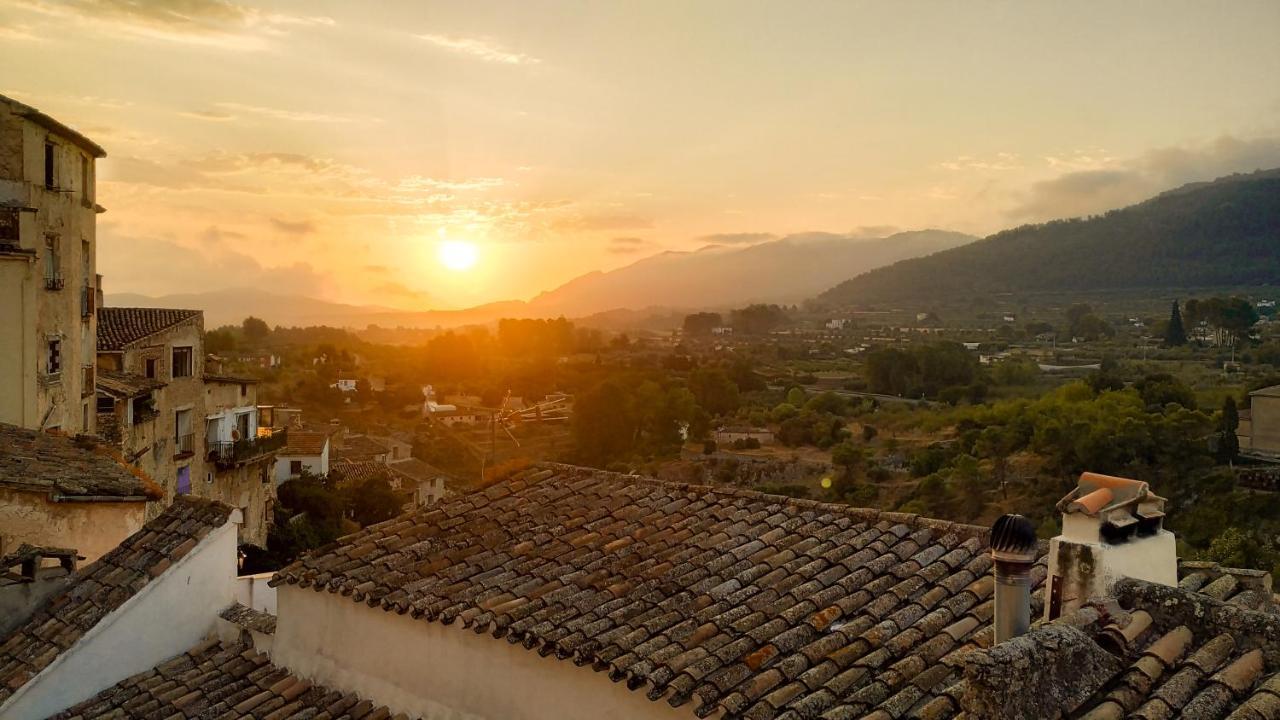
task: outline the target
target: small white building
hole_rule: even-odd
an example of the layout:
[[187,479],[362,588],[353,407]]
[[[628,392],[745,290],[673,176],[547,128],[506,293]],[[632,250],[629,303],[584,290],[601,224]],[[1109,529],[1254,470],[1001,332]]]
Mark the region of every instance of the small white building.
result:
[[326,476],[330,468],[330,439],[327,433],[304,431],[289,431],[287,445],[278,452],[275,467],[275,483],[277,487],[284,482],[299,477],[305,470],[316,476]]

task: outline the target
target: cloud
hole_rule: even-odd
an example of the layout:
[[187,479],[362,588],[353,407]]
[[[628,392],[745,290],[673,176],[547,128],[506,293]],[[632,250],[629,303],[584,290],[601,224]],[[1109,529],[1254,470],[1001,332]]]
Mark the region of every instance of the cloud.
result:
[[591,231],[641,229],[647,229],[653,227],[652,219],[633,214],[621,213],[590,213],[588,214],[577,214],[557,219],[552,225],[553,229],[560,230]]
[[390,270],[386,265],[375,264],[364,265],[364,270],[369,273],[379,275],[384,275],[389,274]]
[[1022,169],[1022,165],[1017,154],[1006,152],[999,152],[986,158],[965,155],[939,164],[944,169],[955,171],[967,170],[986,171],[994,171],[998,172]]
[[211,289],[210,279],[220,279],[225,287],[259,287],[283,294],[322,295],[331,282],[330,277],[304,262],[275,266],[265,266],[254,257],[231,247],[228,241],[245,239],[243,234],[210,226],[200,233],[195,247],[157,237],[118,236],[111,230],[103,233],[103,251],[99,253],[99,268],[108,279],[108,289],[133,291],[156,295]]
[[293,235],[304,235],[316,232],[316,227],[314,223],[308,220],[298,221],[287,221],[273,217],[268,219],[272,226],[280,232]]
[[452,52],[470,56],[485,61],[513,65],[525,65],[541,63],[540,59],[527,55],[509,51],[490,40],[428,33],[414,35],[414,37],[427,42],[439,48]]
[[1102,159],[1097,155],[1076,154],[1071,162],[1060,158],[1050,162],[1051,167],[1080,167],[1079,163],[1092,162],[1103,166],[1067,172],[1055,178],[1032,184],[1008,213],[1011,218],[1030,221],[1090,215],[1136,203],[1163,191],[1191,182],[1205,181],[1234,173],[1280,167],[1280,136],[1246,139],[1224,136],[1210,143],[1158,148],[1127,160]]
[[724,245],[739,245],[754,244],[773,240],[778,237],[772,233],[758,232],[745,232],[741,233],[720,233],[701,236],[695,239],[703,244]]
[[217,122],[223,122],[236,119],[236,116],[228,112],[219,110],[192,110],[190,111],[180,111],[177,113],[181,116],[199,120]]
[[0,39],[16,41],[37,42],[43,42],[47,39],[35,33],[30,25],[16,23],[14,24],[0,24]]
[[653,242],[644,238],[629,236],[624,237],[615,237],[610,239],[608,251],[612,254],[625,255],[638,253],[655,246]]
[[225,112],[237,113],[293,122],[316,123],[341,123],[364,122],[378,122],[376,118],[292,110],[231,102],[218,102],[213,104]]
[[281,34],[289,27],[312,26],[332,26],[336,24],[332,18],[317,16],[302,16],[268,12],[229,0],[10,0],[11,4],[61,20],[72,20],[108,32],[176,42],[250,49],[262,46],[266,37]]
[[413,289],[397,281],[388,281],[373,288],[374,301],[383,304],[389,304],[403,307],[407,304],[409,308],[415,310],[428,309],[437,302],[435,298],[426,292]]

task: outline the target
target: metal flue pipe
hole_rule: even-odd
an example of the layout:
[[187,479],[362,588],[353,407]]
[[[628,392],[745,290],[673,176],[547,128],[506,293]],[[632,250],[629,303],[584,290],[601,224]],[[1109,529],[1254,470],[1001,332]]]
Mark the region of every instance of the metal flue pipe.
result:
[[1014,514],[1008,514],[1001,517],[994,523],[991,533],[991,556],[994,562],[995,585],[994,596],[994,611],[995,641],[999,643],[1021,635],[1028,630],[1030,622],[1030,571],[1036,559],[1036,536],[1034,527],[1025,516]]

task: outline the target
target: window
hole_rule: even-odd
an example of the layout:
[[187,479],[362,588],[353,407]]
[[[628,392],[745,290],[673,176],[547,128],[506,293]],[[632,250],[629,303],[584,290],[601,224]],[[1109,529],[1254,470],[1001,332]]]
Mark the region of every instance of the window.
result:
[[92,202],[91,186],[90,179],[90,162],[88,156],[81,156],[81,194],[86,203]]
[[115,401],[113,397],[102,395],[98,395],[96,399],[97,405],[97,412],[102,413],[107,413],[114,412],[115,406]]
[[190,467],[182,467],[177,470],[177,480],[176,478],[177,494],[181,495],[190,494],[191,490],[190,475]]
[[194,435],[192,427],[192,411],[188,409],[175,411],[175,434],[174,439],[175,443],[174,456],[188,455],[194,452]]
[[296,476],[301,475],[303,468],[303,464],[301,460],[291,460],[290,463],[290,476]]
[[156,358],[148,358],[145,362],[145,376],[148,378],[156,378]]
[[172,377],[190,377],[192,374],[192,347],[174,347],[172,351]]
[[48,349],[46,371],[49,374],[56,374],[60,372],[62,364],[61,351],[61,339],[50,339],[48,342]]
[[50,233],[45,235],[45,274],[46,288],[56,290],[62,287],[61,261],[58,235]]
[[19,211],[15,209],[0,208],[0,245],[20,245],[19,228]]
[[44,150],[44,159],[45,187],[50,190],[57,190],[55,174],[55,144],[46,142]]

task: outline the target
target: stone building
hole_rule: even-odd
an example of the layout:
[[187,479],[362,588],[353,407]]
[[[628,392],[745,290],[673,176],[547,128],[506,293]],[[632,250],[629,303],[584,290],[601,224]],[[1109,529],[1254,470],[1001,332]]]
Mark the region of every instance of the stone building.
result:
[[1240,419],[1237,431],[1237,435],[1241,452],[1248,455],[1269,460],[1280,460],[1280,384],[1255,390],[1249,394],[1250,407],[1240,411]]
[[[125,379],[136,387],[154,386],[141,402],[130,401],[130,422],[121,424],[120,447],[126,458],[140,467],[163,489],[165,506],[178,494],[190,494],[195,483],[204,481],[206,469],[202,447],[205,395],[203,382],[202,313],[194,309],[98,308],[97,362],[103,373],[111,373],[113,379]],[[109,381],[104,384],[104,396],[112,393]],[[121,410],[117,408],[112,411],[118,419]],[[160,511],[161,506],[152,510],[152,517]]]
[[65,548],[91,563],[142,527],[147,502],[158,497],[158,489],[144,478],[137,476],[107,449],[88,436],[74,438],[0,424],[0,557],[17,552],[21,546]]
[[287,443],[288,429],[277,430],[260,425],[257,401],[257,379],[205,374],[205,401],[203,414],[206,467],[205,482],[193,488],[193,494],[218,501],[240,510],[244,520],[240,527],[240,542],[265,547],[276,496],[273,474],[275,455]]
[[95,304],[97,300],[96,249],[96,215],[104,210],[95,201],[95,159],[105,157],[105,150],[81,134],[33,108],[0,95],[0,361],[0,422],[36,429],[59,429],[70,434],[94,431]]

